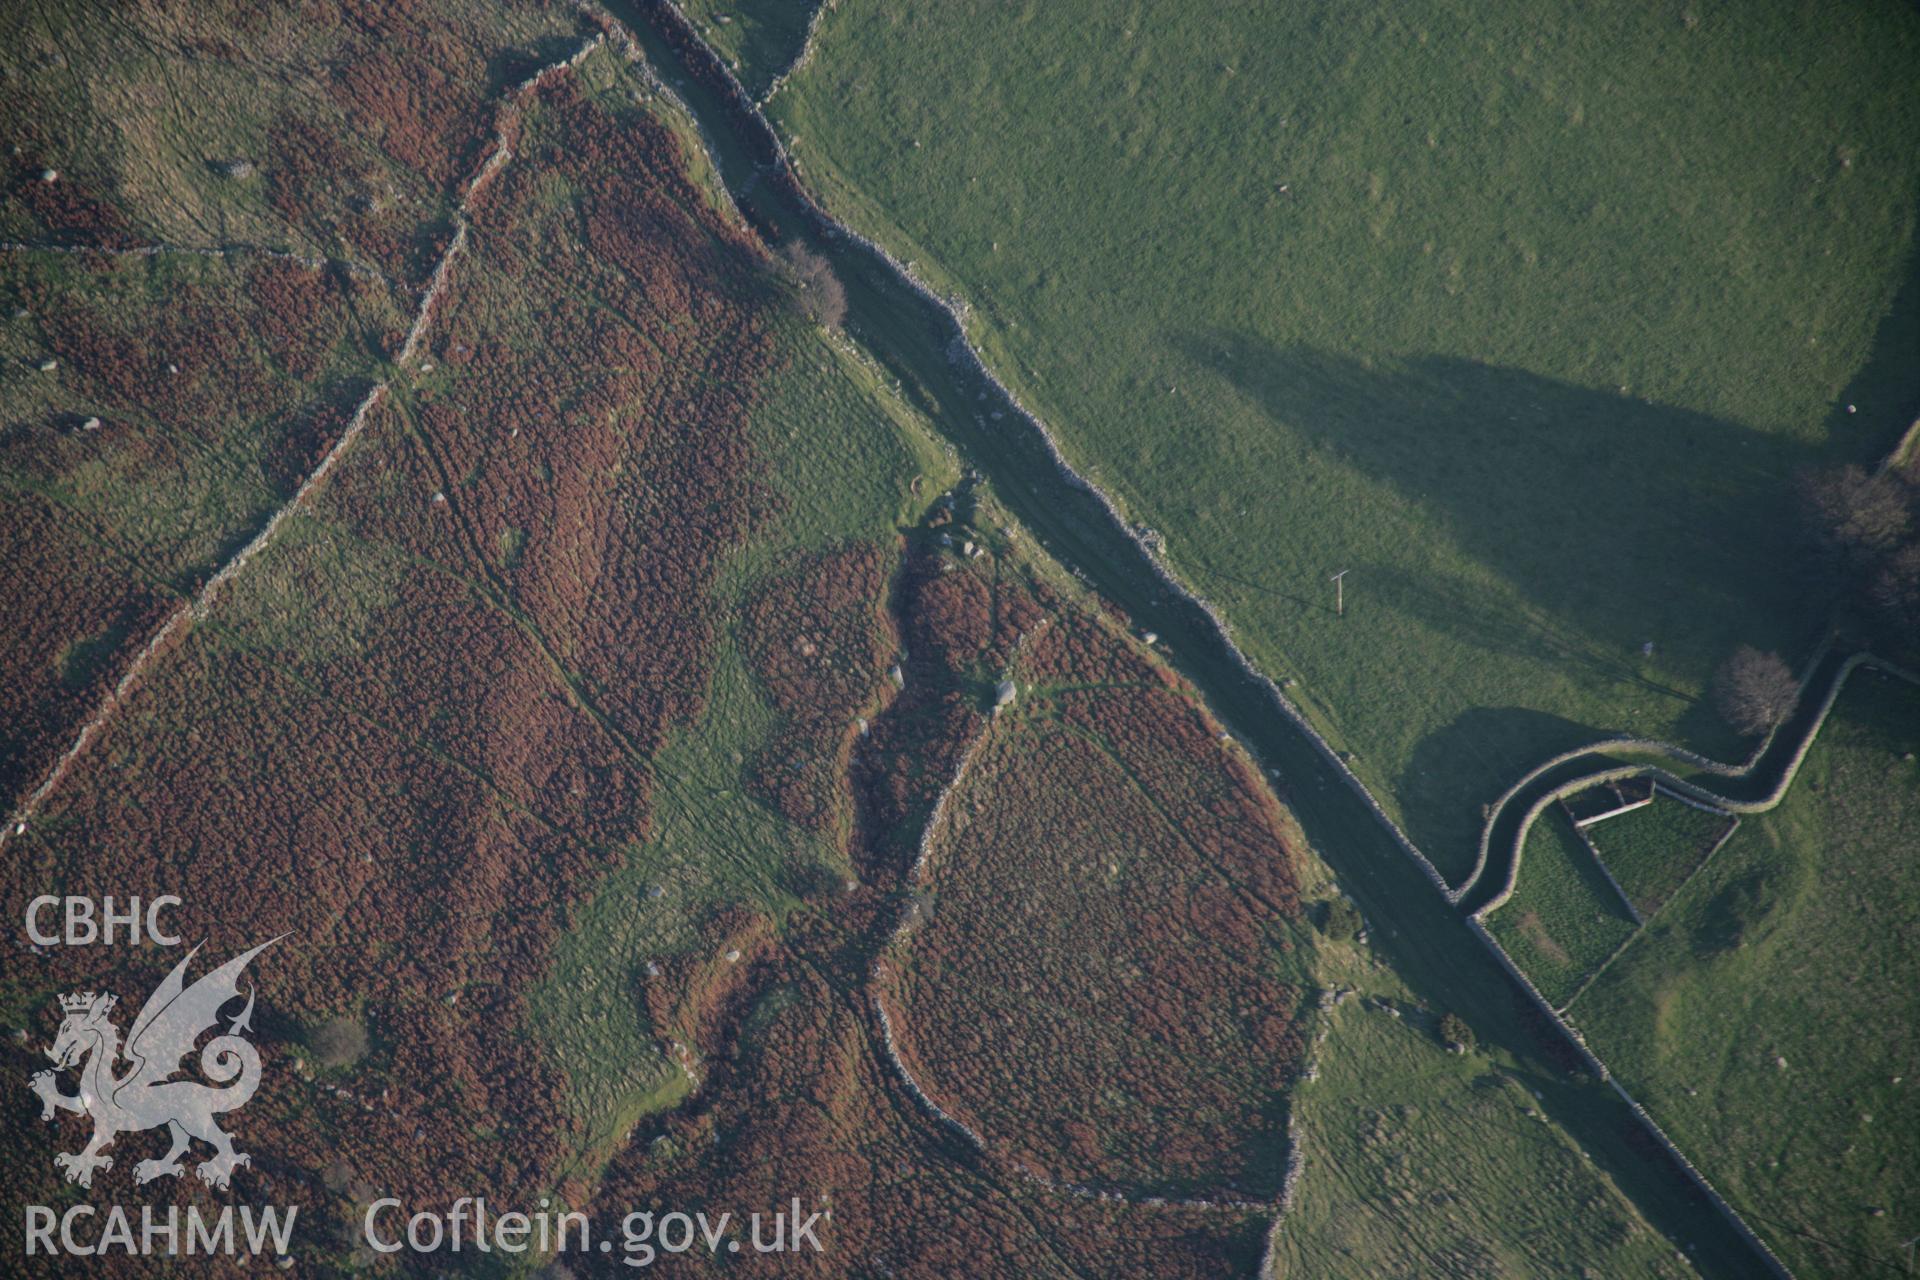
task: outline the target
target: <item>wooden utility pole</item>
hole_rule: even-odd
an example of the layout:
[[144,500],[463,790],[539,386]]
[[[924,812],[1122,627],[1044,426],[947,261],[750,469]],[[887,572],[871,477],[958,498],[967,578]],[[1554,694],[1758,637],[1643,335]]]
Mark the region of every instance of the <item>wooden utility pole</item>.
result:
[[1343,578],[1349,571],[1344,569],[1334,574],[1330,580],[1336,585],[1336,616],[1343,616],[1344,611],[1343,588]]

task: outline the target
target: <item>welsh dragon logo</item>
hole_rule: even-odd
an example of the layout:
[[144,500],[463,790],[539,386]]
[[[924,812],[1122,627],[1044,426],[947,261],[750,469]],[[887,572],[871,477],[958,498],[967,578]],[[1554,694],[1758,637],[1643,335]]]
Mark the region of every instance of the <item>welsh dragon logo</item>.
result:
[[[226,1029],[200,1049],[199,1069],[214,1084],[172,1079],[203,1033],[217,1025],[221,1008],[239,995],[238,979],[250,961],[278,938],[241,953],[187,987],[186,972],[199,947],[192,948],[152,993],[132,1024],[124,1048],[109,1015],[117,1001],[113,994],[87,992],[60,996],[63,1020],[49,1054],[57,1069],[35,1073],[30,1086],[43,1102],[42,1120],[52,1121],[58,1109],[92,1115],[95,1126],[92,1138],[80,1152],[56,1154],[55,1163],[70,1181],[89,1188],[95,1171],[112,1167],[112,1158],[101,1153],[120,1134],[167,1126],[172,1144],[163,1159],[139,1161],[134,1171],[137,1183],[183,1173],[182,1158],[195,1138],[215,1148],[215,1155],[196,1165],[196,1175],[211,1187],[226,1188],[234,1167],[250,1162],[214,1118],[243,1106],[255,1093],[262,1073],[258,1051],[240,1032],[249,1031],[255,996],[249,983],[246,1005]],[[79,1093],[61,1094],[55,1073],[79,1065]]]

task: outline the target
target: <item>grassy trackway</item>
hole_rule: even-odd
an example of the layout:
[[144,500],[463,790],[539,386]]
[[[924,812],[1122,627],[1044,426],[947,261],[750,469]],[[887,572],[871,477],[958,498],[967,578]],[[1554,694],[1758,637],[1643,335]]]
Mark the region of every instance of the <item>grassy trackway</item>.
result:
[[1678,1167],[1646,1152],[1642,1127],[1613,1090],[1553,1066],[1558,1032],[1540,1026],[1521,992],[1455,909],[1306,735],[1275,709],[1268,688],[1248,672],[1212,618],[1194,598],[1168,591],[1153,562],[1094,494],[1072,483],[1014,402],[959,353],[965,342],[951,314],[923,294],[881,255],[820,223],[815,207],[783,184],[773,141],[762,119],[733,112],[719,90],[695,79],[701,49],[683,57],[649,24],[658,6],[615,3],[607,7],[632,28],[642,48],[697,119],[721,177],[750,222],[772,243],[799,237],[832,260],[850,295],[849,329],[900,383],[903,391],[992,482],[999,499],[1044,540],[1050,552],[1159,635],[1171,659],[1199,688],[1219,718],[1291,786],[1290,804],[1310,839],[1372,922],[1377,941],[1421,1000],[1465,1016],[1483,1042],[1510,1055],[1515,1072],[1541,1096],[1541,1105],[1619,1185],[1652,1223],[1680,1244],[1706,1275],[1750,1276],[1770,1269],[1749,1243],[1703,1197]]

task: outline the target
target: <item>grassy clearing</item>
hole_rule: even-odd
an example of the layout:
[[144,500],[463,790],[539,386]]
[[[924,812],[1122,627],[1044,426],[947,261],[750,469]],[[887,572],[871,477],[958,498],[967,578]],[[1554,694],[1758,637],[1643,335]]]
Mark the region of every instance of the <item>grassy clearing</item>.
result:
[[1588,827],[1587,835],[1644,917],[1653,915],[1690,875],[1735,820],[1728,815],[1710,812],[1657,792],[1654,803]]
[[685,950],[697,941],[693,923],[719,903],[740,902],[776,908],[791,900],[780,889],[782,868],[821,856],[801,834],[747,800],[739,775],[744,751],[762,741],[771,719],[738,659],[729,653],[716,673],[709,707],[700,724],[673,743],[657,762],[662,786],[654,835],[602,883],[555,948],[554,961],[534,1000],[533,1031],[550,1044],[556,1063],[567,1072],[573,1112],[584,1124],[588,1145],[582,1154],[590,1169],[612,1152],[637,1121],[685,1096],[688,1081],[664,1051],[636,996],[647,963]]
[[1537,820],[1528,834],[1517,890],[1510,900],[1488,918],[1489,929],[1550,1001],[1557,1005],[1569,998],[1583,981],[1632,935],[1636,926],[1565,815],[1556,805]]
[[[1799,465],[1884,450],[1909,415],[1914,375],[1875,341],[1911,268],[1920,104],[1911,79],[1920,26],[1911,6],[1880,0],[1830,24],[1791,6],[1662,5],[1604,16],[1572,5],[1372,4],[1330,13],[1152,4],[898,6],[849,0],[826,13],[813,62],[772,104],[776,122],[832,208],[977,304],[972,326],[992,361],[1059,430],[1070,453],[1167,538],[1176,567],[1223,606],[1260,664],[1298,679],[1297,693],[1450,874],[1468,865],[1480,807],[1531,761],[1610,729],[1651,733],[1719,753],[1739,749],[1696,704],[1711,668],[1737,640],[1797,651],[1817,620],[1777,573],[1784,482]],[[1327,574],[1348,568],[1346,617],[1335,618]]]
[[1901,1243],[1920,1229],[1920,1170],[1912,1140],[1920,1125],[1920,1043],[1914,1007],[1913,903],[1920,898],[1920,868],[1912,854],[1920,820],[1920,691],[1866,671],[1854,675],[1788,796],[1776,810],[1751,818],[1570,1010],[1597,1052],[1799,1275],[1904,1274]]
[[[534,1031],[548,1042],[571,1082],[573,1111],[588,1131],[583,1168],[597,1167],[639,1119],[676,1103],[686,1092],[686,1078],[656,1043],[634,996],[646,963],[684,950],[696,941],[691,923],[716,906],[731,903],[781,913],[795,902],[792,876],[810,866],[839,863],[840,853],[752,800],[745,772],[778,726],[732,635],[725,637],[703,718],[669,745],[657,762],[658,808],[654,836],[605,882],[557,946],[554,965],[534,1000]],[[754,420],[754,432],[780,500],[780,516],[734,557],[717,590],[739,603],[798,554],[853,537],[882,537],[919,516],[909,483],[917,473],[929,498],[952,481],[954,471],[903,407],[881,391],[871,372],[816,331],[793,322],[785,337],[790,362]],[[664,897],[648,896],[656,884],[667,889]]]
[[[218,6],[118,14],[110,21],[86,4],[59,0],[0,12],[0,37],[18,115],[35,123],[28,160],[56,167],[65,182],[123,213],[135,238],[194,245],[248,242],[323,251],[338,250],[356,234],[338,225],[350,194],[415,206],[428,221],[445,211],[449,197],[413,165],[398,123],[369,127],[338,78],[370,43],[351,23],[313,23],[289,11],[251,13],[242,32]],[[443,7],[435,16],[440,66],[422,60],[389,72],[435,82],[435,94],[447,95],[450,81],[466,80],[476,94],[496,91],[535,62],[577,41],[577,25],[567,12],[508,5]],[[295,160],[279,127],[289,117],[316,123],[336,138],[349,168],[327,174],[331,207],[274,207],[274,185]],[[41,228],[11,200],[0,207],[0,238],[36,239]],[[253,168],[238,177],[225,167],[244,158]],[[409,56],[389,43],[375,57]],[[236,36],[255,56],[236,57]]]
[[1364,999],[1350,998],[1332,1013],[1332,1036],[1321,1052],[1319,1077],[1295,1091],[1295,1113],[1306,1161],[1292,1210],[1277,1229],[1273,1277],[1313,1277],[1682,1276],[1693,1272],[1565,1135],[1540,1113],[1522,1078],[1479,1052],[1448,1054],[1433,1036],[1433,1015],[1412,1003],[1390,974],[1332,944],[1323,950],[1330,972],[1401,1011],[1398,1019]]

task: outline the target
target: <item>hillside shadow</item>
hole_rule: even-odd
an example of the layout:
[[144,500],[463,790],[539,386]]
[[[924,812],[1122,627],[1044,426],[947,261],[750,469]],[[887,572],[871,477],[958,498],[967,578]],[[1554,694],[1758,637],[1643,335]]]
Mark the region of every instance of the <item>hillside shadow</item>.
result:
[[[1847,441],[1844,460],[1871,466],[1885,456],[1908,425],[1920,416],[1920,246],[1909,253],[1904,283],[1878,325],[1868,358],[1835,403],[1826,423],[1831,436]],[[1859,415],[1847,413],[1846,404],[1855,404]]]
[[[1266,414],[1366,474],[1389,483],[1428,512],[1459,546],[1572,629],[1549,642],[1609,663],[1625,662],[1647,639],[1648,616],[1681,601],[1690,615],[1717,621],[1778,613],[1778,625],[1806,620],[1784,572],[1794,559],[1789,482],[1797,469],[1820,462],[1821,450],[1688,410],[1579,387],[1519,370],[1439,355],[1377,365],[1302,348],[1280,349],[1244,337],[1216,337],[1184,343],[1185,353],[1217,373]],[[1520,625],[1479,620],[1441,585],[1419,588],[1403,575],[1400,585],[1418,613],[1446,612],[1449,627],[1470,621],[1494,648],[1549,644]]]
[[[1487,810],[1529,762],[1594,742],[1599,735],[1588,725],[1546,712],[1519,706],[1487,706],[1465,710],[1444,727],[1420,738],[1394,786],[1407,814],[1408,833],[1452,882],[1461,884],[1471,872]],[[1482,792],[1464,795],[1459,791],[1461,758],[1498,762],[1509,767],[1476,771],[1486,780]]]
[[1476,584],[1431,568],[1417,573],[1397,564],[1372,561],[1356,566],[1356,575],[1366,582],[1370,596],[1403,615],[1460,637],[1481,652],[1529,661],[1581,667],[1614,682],[1629,682],[1674,701],[1695,705],[1691,695],[1651,676],[1654,666],[1635,650],[1609,649],[1596,645],[1578,629],[1537,617],[1516,614],[1499,601],[1489,600],[1486,592]]

